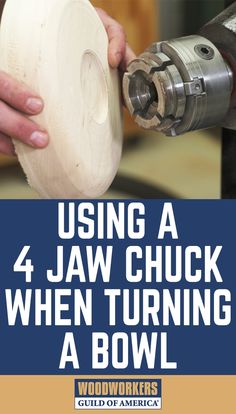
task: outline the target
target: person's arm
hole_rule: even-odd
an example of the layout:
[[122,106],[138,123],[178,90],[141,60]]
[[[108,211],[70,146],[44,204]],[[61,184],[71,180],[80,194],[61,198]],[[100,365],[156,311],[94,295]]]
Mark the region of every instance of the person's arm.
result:
[[[0,152],[9,155],[14,155],[14,147],[10,136],[19,140],[34,148],[44,148],[49,143],[49,138],[46,131],[27,117],[30,115],[38,115],[43,109],[43,101],[37,94],[25,85],[20,83],[4,72],[0,71]],[[124,30],[121,25],[109,16],[106,12],[101,9],[96,9],[100,17],[108,34],[109,42],[108,60],[111,67],[116,68],[120,67],[124,71],[129,61],[136,57],[126,42],[126,38]],[[3,2],[0,0],[0,9]]]

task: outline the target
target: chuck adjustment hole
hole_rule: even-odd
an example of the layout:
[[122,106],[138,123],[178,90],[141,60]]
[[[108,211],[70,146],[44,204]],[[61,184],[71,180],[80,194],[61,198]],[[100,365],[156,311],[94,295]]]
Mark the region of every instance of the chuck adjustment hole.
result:
[[206,55],[209,55],[210,51],[209,48],[205,47],[201,47],[201,52]]
[[201,58],[206,60],[210,60],[214,58],[215,53],[213,48],[207,45],[201,44],[197,45],[196,45],[194,49],[196,54]]

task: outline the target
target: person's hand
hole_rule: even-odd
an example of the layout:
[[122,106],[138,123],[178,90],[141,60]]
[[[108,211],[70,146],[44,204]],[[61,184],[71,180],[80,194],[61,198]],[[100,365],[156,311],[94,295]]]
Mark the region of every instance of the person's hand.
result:
[[49,138],[46,131],[34,122],[26,117],[38,114],[43,110],[43,101],[30,89],[24,84],[20,83],[4,72],[0,71],[0,152],[9,155],[14,155],[14,147],[11,139],[12,137],[25,143],[34,148],[44,148],[48,143]]
[[109,43],[108,57],[109,63],[112,68],[116,68],[120,67],[124,71],[125,71],[130,61],[136,58],[136,56],[126,41],[126,36],[123,27],[117,22],[113,19],[103,10],[99,8],[96,8],[98,14],[103,23],[108,35]]
[[[29,116],[36,115],[42,112],[43,108],[43,101],[37,94],[24,84],[20,83],[4,72],[0,71],[0,153],[11,155],[15,155],[14,146],[11,138],[17,139],[34,148],[43,148],[47,146],[49,139],[47,132],[41,126],[36,124],[33,120],[29,119]],[[109,63],[112,68],[119,68],[124,71],[126,70],[128,63],[136,57],[129,45],[127,44],[124,30],[122,26],[101,9],[97,8],[97,12],[103,23],[108,35],[109,41],[109,46],[108,57]]]

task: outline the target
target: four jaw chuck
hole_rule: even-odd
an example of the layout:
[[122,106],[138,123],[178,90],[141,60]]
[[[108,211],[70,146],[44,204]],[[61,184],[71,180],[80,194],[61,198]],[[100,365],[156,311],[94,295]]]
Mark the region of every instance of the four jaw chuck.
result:
[[[236,129],[236,115],[234,107],[234,58],[231,53],[227,53],[228,47],[224,44],[224,37],[215,42],[215,32],[219,31],[219,27],[225,26],[225,21],[231,19],[230,29],[225,29],[228,35],[225,39],[233,41],[236,45],[236,1],[232,6],[203,28],[200,35],[195,35],[154,44],[135,60],[130,63],[123,79],[123,91],[125,103],[131,114],[142,128],[160,131],[167,135],[174,136],[193,130],[203,129],[218,125],[228,125]],[[236,60],[236,46],[234,50]]]

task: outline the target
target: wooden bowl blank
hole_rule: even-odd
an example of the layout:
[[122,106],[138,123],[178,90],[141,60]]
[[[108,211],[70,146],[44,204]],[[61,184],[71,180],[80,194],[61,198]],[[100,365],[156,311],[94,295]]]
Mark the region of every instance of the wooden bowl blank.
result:
[[95,198],[104,193],[111,183],[117,171],[120,159],[122,146],[122,127],[119,85],[117,72],[110,69],[107,57],[108,41],[106,32],[95,10],[88,0],[7,0],[3,13],[0,36],[0,68],[21,81],[25,82],[41,95],[45,103],[45,109],[41,115],[33,118],[49,131],[50,143],[46,149],[40,150],[32,149],[20,142],[14,141],[18,157],[31,186],[44,198]]

